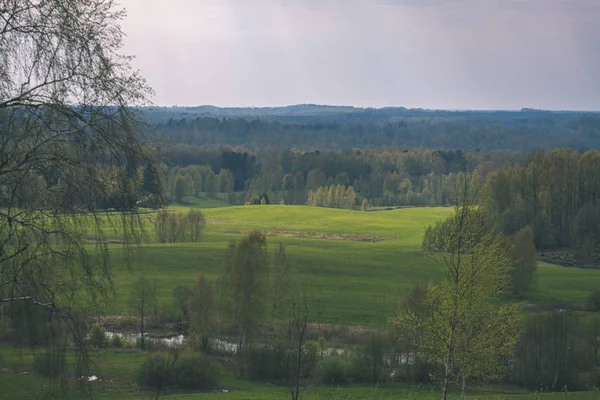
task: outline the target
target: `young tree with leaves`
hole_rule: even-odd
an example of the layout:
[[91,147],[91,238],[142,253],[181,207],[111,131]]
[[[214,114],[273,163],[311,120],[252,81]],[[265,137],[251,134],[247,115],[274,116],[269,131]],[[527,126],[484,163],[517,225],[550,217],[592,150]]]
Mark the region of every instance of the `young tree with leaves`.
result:
[[193,340],[200,344],[202,348],[206,349],[211,335],[215,332],[216,319],[215,308],[215,296],[213,284],[202,275],[200,275],[188,298],[187,306],[189,315],[190,327],[190,332]]
[[203,214],[200,210],[190,210],[185,218],[185,226],[187,229],[187,235],[190,241],[194,242],[198,242],[200,240],[201,234],[206,224],[206,220]]
[[476,172],[469,181],[464,174],[460,182],[461,188],[457,193],[454,213],[446,220],[428,228],[423,240],[423,249],[446,269],[446,278],[437,284],[429,286],[425,303],[429,312],[423,317],[410,311],[399,315],[394,321],[397,325],[420,330],[423,334],[420,344],[422,354],[433,364],[442,367],[442,398],[446,400],[451,382],[460,384],[464,400],[467,383],[478,380],[484,381],[504,371],[500,356],[512,354],[516,342],[518,304],[505,304],[500,301],[509,280],[511,263],[507,256],[505,243],[486,208],[484,187]]
[[291,263],[286,253],[286,246],[280,243],[275,254],[275,258],[271,273],[272,299],[270,321],[271,338],[275,336],[276,326],[277,321],[283,319],[294,295],[294,278]]
[[145,319],[150,312],[155,308],[156,302],[156,296],[154,284],[145,277],[140,277],[131,289],[128,303],[131,308],[140,318],[140,345],[142,349],[145,349]]
[[229,243],[225,259],[225,268],[223,278],[223,287],[227,294],[233,313],[233,318],[236,329],[238,351],[243,351],[264,313],[264,304],[266,284],[268,275],[268,264],[266,236],[259,232],[253,232],[238,241]]
[[507,243],[509,247],[508,255],[512,265],[510,276],[510,288],[511,294],[515,296],[525,296],[533,287],[534,282],[537,269],[537,255],[534,240],[534,235],[530,226],[526,226],[516,233],[507,238]]

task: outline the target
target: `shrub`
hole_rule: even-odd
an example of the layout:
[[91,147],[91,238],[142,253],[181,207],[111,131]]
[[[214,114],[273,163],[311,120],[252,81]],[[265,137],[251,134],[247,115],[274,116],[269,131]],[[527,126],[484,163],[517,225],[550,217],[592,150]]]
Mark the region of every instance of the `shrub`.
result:
[[138,383],[143,389],[160,390],[166,389],[193,390],[201,390],[214,388],[217,383],[219,374],[218,370],[210,361],[199,355],[185,355],[181,357],[173,363],[167,354],[163,353],[155,353],[147,358],[141,366],[138,372]]
[[596,289],[588,296],[586,308],[590,311],[594,311],[595,312],[600,311],[600,289]]
[[245,374],[251,379],[264,380],[279,380],[288,378],[290,372],[288,367],[289,359],[286,347],[283,342],[278,342],[272,345],[257,344],[249,345],[244,355]]
[[158,390],[171,386],[171,379],[172,375],[170,369],[170,363],[167,354],[157,353],[148,356],[148,357],[142,364],[138,372],[138,382],[139,386],[145,389]]
[[385,381],[385,368],[384,357],[387,349],[388,350],[389,343],[384,335],[380,333],[376,333],[371,335],[368,339],[353,355],[350,364],[350,368],[346,370],[347,377],[354,382],[375,383]]
[[179,359],[173,366],[171,370],[172,376],[171,382],[174,388],[182,390],[202,390],[214,388],[218,382],[219,372],[215,365],[205,358],[197,354],[187,355]]
[[347,378],[346,373],[347,367],[347,362],[343,359],[339,357],[329,357],[322,362],[317,369],[317,374],[318,378],[323,384],[327,384],[336,385],[347,383]]
[[89,338],[90,344],[94,347],[101,349],[105,347],[107,343],[105,330],[101,326],[97,324],[93,324],[89,332]]
[[53,378],[59,377],[64,374],[66,367],[66,361],[65,352],[61,350],[47,350],[47,351],[35,354],[34,361],[34,368],[35,372],[44,377]]
[[111,346],[115,348],[123,348],[123,342],[121,338],[118,334],[113,334],[112,338],[111,339]]

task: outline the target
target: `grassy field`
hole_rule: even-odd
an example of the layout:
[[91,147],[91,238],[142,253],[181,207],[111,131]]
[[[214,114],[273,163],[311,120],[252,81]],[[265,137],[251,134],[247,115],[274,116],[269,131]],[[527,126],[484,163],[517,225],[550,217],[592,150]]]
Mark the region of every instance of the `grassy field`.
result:
[[[140,391],[135,383],[137,370],[147,355],[135,350],[100,350],[93,353],[94,363],[89,373],[97,376],[98,380],[89,384],[92,391],[92,398],[110,400],[122,400],[155,398],[155,393]],[[27,400],[54,398],[52,394],[57,390],[57,383],[41,377],[32,372],[33,355],[31,351],[21,351],[1,344],[0,351],[3,356],[3,367],[0,371],[0,398]],[[440,390],[426,387],[417,388],[398,385],[368,386],[351,385],[342,387],[324,386],[314,386],[306,389],[306,395],[302,398],[319,400],[384,399],[431,400],[440,399]],[[212,392],[196,393],[163,393],[160,398],[166,400],[201,400],[250,399],[279,400],[289,398],[286,387],[242,380],[227,374],[222,374],[221,383],[223,389]],[[600,400],[599,392],[560,393],[542,394],[527,393],[512,387],[485,388],[469,389],[467,399],[472,400],[519,400],[558,400],[567,399]],[[73,389],[68,399],[79,399],[84,395]],[[459,392],[451,392],[449,399],[456,400],[460,398]],[[67,362],[73,363],[72,356]],[[76,384],[71,381],[70,388]]]
[[[126,301],[131,286],[140,275],[156,281],[159,301],[164,308],[175,308],[171,289],[180,285],[191,287],[199,273],[216,279],[222,271],[225,250],[229,242],[252,230],[261,230],[268,235],[269,251],[273,254],[279,241],[285,243],[299,280],[323,306],[321,321],[345,325],[378,326],[388,324],[387,319],[394,315],[399,300],[415,281],[426,282],[442,279],[443,269],[419,250],[425,227],[451,214],[451,208],[413,208],[368,212],[294,206],[275,206],[213,207],[216,203],[199,200],[193,203],[172,207],[182,211],[200,204],[208,221],[202,241],[197,243],[155,244],[150,231],[146,241],[128,266],[124,261],[120,244],[113,244],[115,297],[103,310],[104,314],[121,315],[131,313]],[[564,268],[541,263],[535,289],[526,303],[555,308],[581,307],[590,291],[600,286],[600,271]],[[150,398],[152,394],[140,392],[135,383],[135,371],[147,355],[133,350],[105,350],[96,354],[93,372],[102,379],[94,384],[94,398],[113,399]],[[52,386],[47,380],[31,373],[32,354],[0,346],[0,399],[6,392],[16,399],[36,399],[45,397]],[[313,387],[305,399],[439,399],[439,391],[425,388],[349,386],[340,388],[328,387]],[[287,397],[286,389],[279,386],[243,381],[226,374],[220,382],[235,389],[226,393],[170,394],[160,398],[172,400],[210,399],[282,399]],[[548,400],[571,399],[600,399],[597,392],[575,393],[533,394],[507,388],[471,390],[468,399],[541,399]],[[144,216],[147,227],[151,226],[151,214]],[[460,398],[455,392],[451,399]]]
[[[323,322],[373,326],[384,323],[396,310],[398,301],[416,281],[424,282],[435,281],[442,277],[443,269],[419,250],[425,227],[450,214],[451,208],[409,208],[386,211],[366,212],[309,207],[272,205],[213,208],[203,209],[208,222],[202,242],[196,243],[168,244],[147,243],[135,257],[131,267],[126,267],[116,246],[114,246],[116,299],[110,313],[128,313],[124,305],[129,288],[140,274],[158,282],[159,301],[167,306],[172,303],[171,290],[178,285],[191,286],[199,273],[211,278],[217,278],[222,270],[224,253],[228,242],[252,230],[262,230],[268,234],[269,250],[273,252],[279,242],[285,243],[299,279],[309,290],[312,295],[323,303]],[[569,308],[582,306],[588,294],[600,284],[600,271],[565,268],[540,262],[538,276],[535,290],[525,302],[551,307]],[[173,207],[180,211],[186,207]]]

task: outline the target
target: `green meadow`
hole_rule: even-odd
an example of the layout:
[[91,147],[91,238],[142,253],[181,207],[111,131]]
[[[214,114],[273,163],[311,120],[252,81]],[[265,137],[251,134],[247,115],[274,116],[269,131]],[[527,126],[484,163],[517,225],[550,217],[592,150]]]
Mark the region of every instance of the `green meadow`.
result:
[[[126,305],[131,286],[142,275],[156,282],[159,304],[166,309],[175,310],[172,289],[180,285],[191,287],[200,273],[215,280],[221,274],[227,244],[254,230],[260,230],[268,235],[269,250],[273,255],[279,242],[286,244],[298,281],[322,306],[321,323],[370,327],[385,326],[396,311],[399,302],[414,282],[433,282],[443,277],[444,269],[420,251],[423,233],[427,226],[448,216],[453,209],[443,207],[395,209],[367,212],[297,206],[256,206],[220,207],[213,201],[196,200],[193,204],[172,207],[176,211],[185,211],[191,207],[201,208],[208,222],[199,243],[158,244],[154,238],[152,230],[152,213],[144,214],[143,219],[146,230],[144,243],[125,261],[121,244],[111,244],[115,296],[99,310],[103,315],[126,315],[132,312]],[[600,271],[566,268],[540,263],[535,290],[523,303],[533,310],[540,308],[581,308],[590,292],[600,284]],[[135,383],[137,369],[147,355],[135,349],[95,351],[92,370],[101,380],[91,384],[94,398],[109,399],[154,398],[153,394],[140,391]],[[0,394],[9,392],[14,399],[52,398],[53,383],[32,373],[33,350],[19,350],[2,345],[1,352],[5,369],[0,371]],[[439,388],[397,386],[356,386],[330,387],[317,385],[310,388],[304,399],[401,399],[426,400],[440,398]],[[282,399],[289,395],[284,387],[241,380],[229,373],[223,373],[220,383],[229,391],[172,394],[166,393],[161,398],[172,400],[213,399]],[[533,394],[513,387],[494,387],[469,390],[468,399],[537,399],[548,400],[571,399],[600,399],[599,392]],[[459,399],[459,393],[452,393],[449,399]],[[80,393],[74,393],[72,398],[79,398]]]
[[[62,398],[69,399],[91,398],[109,400],[154,399],[157,395],[153,392],[141,391],[135,383],[137,370],[147,355],[137,350],[95,350],[92,355],[94,362],[90,370],[99,379],[88,385],[89,392],[86,396],[72,387],[60,397],[55,397],[59,392],[59,384],[31,373],[33,361],[33,350],[19,350],[3,345],[0,349],[4,357],[3,362],[9,368],[0,371],[0,398],[4,399],[3,394],[10,393],[9,399],[30,400]],[[436,400],[440,398],[440,388],[421,386],[392,385],[370,386],[348,385],[339,387],[335,386],[311,386],[305,389],[304,399],[325,400],[383,399]],[[286,388],[281,386],[254,382],[239,379],[230,374],[221,373],[221,389],[210,392],[178,393],[161,393],[160,399],[167,400],[260,400],[278,400],[290,398]],[[495,386],[486,388],[471,388],[466,397],[470,400],[562,400],[567,399],[600,400],[600,392],[529,393],[511,386]],[[460,393],[452,390],[447,398],[451,400],[460,400]],[[70,356],[66,359],[69,364],[74,362],[74,357]]]
[[[222,270],[225,250],[229,242],[255,229],[267,233],[270,252],[274,253],[278,243],[284,243],[295,270],[298,280],[312,296],[323,304],[322,322],[352,325],[373,326],[384,324],[397,308],[398,302],[414,282],[429,282],[439,280],[444,272],[443,268],[419,250],[425,227],[449,215],[453,209],[445,207],[408,208],[371,212],[354,211],[313,207],[269,205],[209,208],[202,208],[208,222],[201,242],[193,243],[159,244],[154,242],[150,224],[147,224],[147,241],[133,258],[131,264],[126,264],[118,245],[113,245],[115,296],[107,313],[116,314],[129,313],[124,304],[131,285],[141,275],[156,281],[159,301],[167,306],[173,302],[171,291],[176,285],[191,286],[198,275],[203,274],[209,278],[217,278]],[[546,307],[567,308],[581,308],[590,292],[600,284],[600,270],[566,268],[539,262],[535,291],[523,303]],[[186,207],[173,207],[177,211],[185,211]]]

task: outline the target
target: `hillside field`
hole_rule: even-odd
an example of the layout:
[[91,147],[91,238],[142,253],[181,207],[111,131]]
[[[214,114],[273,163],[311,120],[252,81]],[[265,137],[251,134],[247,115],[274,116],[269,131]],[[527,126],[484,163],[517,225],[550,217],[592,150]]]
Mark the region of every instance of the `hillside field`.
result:
[[[444,269],[420,251],[420,245],[425,228],[453,212],[451,208],[412,208],[367,212],[297,206],[273,206],[214,207],[202,209],[208,221],[202,240],[198,243],[156,244],[152,236],[151,214],[145,215],[146,239],[139,252],[133,254],[131,266],[125,263],[119,244],[113,244],[115,298],[100,310],[105,315],[131,315],[127,300],[131,286],[140,274],[156,282],[159,302],[163,308],[175,310],[172,288],[181,285],[191,287],[199,274],[216,279],[222,271],[225,250],[229,242],[252,230],[260,230],[268,234],[269,253],[274,253],[278,242],[285,243],[299,280],[322,306],[321,322],[368,327],[385,326],[393,315],[400,299],[415,281],[428,282],[440,279]],[[92,371],[101,379],[92,384],[95,398],[116,400],[155,397],[152,393],[140,391],[135,382],[137,370],[147,355],[135,349],[94,350]],[[600,271],[564,268],[540,263],[536,289],[529,299],[522,302],[548,307],[581,307],[590,291],[600,284]],[[54,384],[50,380],[31,374],[34,350],[19,350],[3,344],[0,349],[6,369],[0,372],[0,387],[17,399],[35,399],[52,394]],[[312,387],[304,399],[396,399],[431,400],[439,398],[439,389],[410,387],[400,385],[331,387],[317,385]],[[288,397],[285,387],[239,379],[230,373],[223,373],[219,382],[232,390],[228,392],[165,394],[165,400],[217,399],[280,399]],[[469,390],[467,398],[475,400],[532,399],[552,400],[565,399],[600,399],[600,392],[532,394],[518,388],[504,386]],[[459,393],[452,392],[449,399],[459,399]],[[178,206],[174,210],[183,211],[190,206]]]
[[[156,281],[159,300],[166,308],[173,302],[171,291],[176,285],[191,286],[199,274],[203,274],[210,278],[217,278],[222,270],[225,251],[228,243],[253,230],[261,230],[268,235],[269,252],[274,253],[278,243],[284,243],[299,280],[308,290],[311,295],[323,304],[322,322],[371,326],[383,324],[394,314],[399,300],[408,290],[413,282],[430,282],[440,279],[444,269],[420,251],[420,246],[425,227],[449,215],[453,209],[445,207],[411,208],[369,212],[299,206],[270,205],[209,208],[202,208],[208,222],[201,243],[158,244],[153,242],[149,224],[147,241],[128,268],[122,260],[121,252],[114,245],[115,261],[114,277],[116,297],[107,313],[118,314],[129,313],[124,303],[129,289],[139,274]],[[536,288],[529,298],[522,302],[548,307],[581,308],[588,294],[600,284],[600,271],[566,268],[539,262]],[[173,208],[184,211],[186,207]]]

